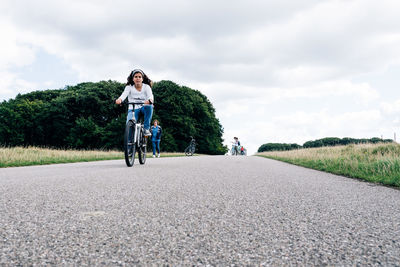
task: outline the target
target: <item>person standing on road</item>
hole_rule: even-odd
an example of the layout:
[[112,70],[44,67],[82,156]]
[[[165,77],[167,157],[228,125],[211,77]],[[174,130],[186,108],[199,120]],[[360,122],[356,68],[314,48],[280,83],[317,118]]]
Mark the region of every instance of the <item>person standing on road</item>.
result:
[[231,154],[233,155],[237,155],[239,154],[239,150],[240,142],[238,139],[238,137],[234,137],[234,141],[232,141],[232,149]]
[[121,104],[123,100],[127,97],[129,102],[142,102],[145,104],[141,104],[129,105],[128,110],[127,118],[127,122],[132,119],[134,112],[135,120],[138,121],[140,113],[144,115],[144,132],[145,136],[150,136],[150,124],[153,112],[153,106],[154,98],[151,87],[153,83],[143,71],[139,69],[134,69],[130,74],[127,79],[127,83],[125,88],[123,92],[119,98],[114,102],[117,104]]
[[153,158],[156,157],[156,149],[158,154],[157,155],[158,159],[160,156],[160,142],[162,133],[162,129],[161,126],[158,125],[158,120],[154,120],[153,125],[151,128],[152,140],[153,154]]

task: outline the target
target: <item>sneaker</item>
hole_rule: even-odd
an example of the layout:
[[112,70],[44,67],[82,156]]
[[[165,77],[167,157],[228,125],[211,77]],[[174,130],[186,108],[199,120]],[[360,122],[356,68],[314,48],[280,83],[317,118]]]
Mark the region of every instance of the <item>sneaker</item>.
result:
[[155,155],[151,156],[154,158],[155,158]]
[[147,129],[144,130],[144,135],[147,136],[151,136],[151,134],[149,130]]
[[157,156],[157,158],[160,158],[160,152]]

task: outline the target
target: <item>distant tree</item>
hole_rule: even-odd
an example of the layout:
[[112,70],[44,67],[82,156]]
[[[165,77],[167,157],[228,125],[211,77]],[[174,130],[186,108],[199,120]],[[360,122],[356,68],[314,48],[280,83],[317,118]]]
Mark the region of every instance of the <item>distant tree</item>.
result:
[[335,146],[340,144],[341,140],[340,138],[334,137],[328,137],[320,139],[321,143],[322,141],[322,146]]
[[391,139],[387,139],[383,140],[380,138],[375,137],[370,139],[362,138],[363,139],[358,139],[346,137],[341,139],[340,138],[332,137],[328,137],[326,138],[319,139],[312,141],[308,141],[303,144],[303,147],[306,148],[316,147],[329,146],[343,145],[352,144],[363,144],[370,143],[389,142],[393,142],[393,140]]
[[276,143],[275,143],[266,143],[268,144],[264,144],[259,147],[258,152],[273,151],[286,151],[290,150],[297,149],[301,148],[301,146],[297,144]]
[[20,128],[24,121],[21,113],[19,113],[15,104],[15,101],[6,102],[4,101],[0,106],[0,138],[2,145],[6,146],[19,145],[24,145],[24,140],[25,134]]
[[215,110],[213,106],[206,96],[202,94],[198,91],[184,86],[180,86],[171,81],[161,81],[154,84],[153,89],[155,100],[154,117],[158,119],[163,129],[163,135],[161,144],[163,148],[168,151],[183,151],[189,143],[191,135],[195,138],[198,145],[197,148],[199,153],[212,154],[225,154],[228,148],[222,145],[223,139],[222,140],[223,129],[219,121],[215,116]]
[[290,144],[291,150],[299,149],[303,147],[302,146],[295,143],[291,143],[293,144]]
[[323,141],[321,140],[316,140],[314,141],[308,141],[303,144],[303,147],[306,148],[321,147],[323,146]]
[[346,138],[342,138],[340,142],[341,145],[354,144],[358,141],[357,140],[353,138],[345,137]]
[[377,143],[381,142],[388,143],[394,141],[391,139],[383,139],[375,137],[370,139],[358,139],[346,137],[341,139],[336,137],[328,137],[324,138],[305,142],[302,146],[295,144],[274,143],[270,143],[264,144],[259,147],[258,152],[271,151],[278,151],[295,149],[306,148],[310,148],[328,146],[344,145],[351,144]]
[[77,118],[74,125],[71,129],[68,136],[66,138],[66,144],[68,147],[72,147],[80,149],[93,149],[103,147],[101,142],[103,133],[103,129],[96,124],[91,116],[88,118]]

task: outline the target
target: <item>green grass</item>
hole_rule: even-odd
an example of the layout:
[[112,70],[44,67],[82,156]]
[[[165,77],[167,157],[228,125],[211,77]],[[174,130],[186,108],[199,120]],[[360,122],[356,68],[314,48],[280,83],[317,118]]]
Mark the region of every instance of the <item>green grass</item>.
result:
[[[24,147],[4,148],[0,148],[0,168],[39,165],[62,163],[84,162],[106,160],[124,159],[124,154],[120,151],[80,150],[60,150],[34,147],[22,148]],[[171,157],[184,156],[184,153],[161,153],[161,157]],[[151,157],[153,153],[147,153],[147,157]]]
[[370,182],[393,186],[400,187],[400,145],[396,143],[388,144],[373,144],[353,145],[330,147],[315,148],[286,151],[262,152],[255,155],[278,160],[297,165],[328,172],[349,177],[362,179]]

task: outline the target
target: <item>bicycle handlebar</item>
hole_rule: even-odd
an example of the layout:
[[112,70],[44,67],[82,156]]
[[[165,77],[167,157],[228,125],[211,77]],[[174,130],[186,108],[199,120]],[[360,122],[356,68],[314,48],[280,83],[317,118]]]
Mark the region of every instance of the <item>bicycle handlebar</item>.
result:
[[124,104],[131,105],[129,104],[136,105],[145,104],[145,102],[127,102]]

